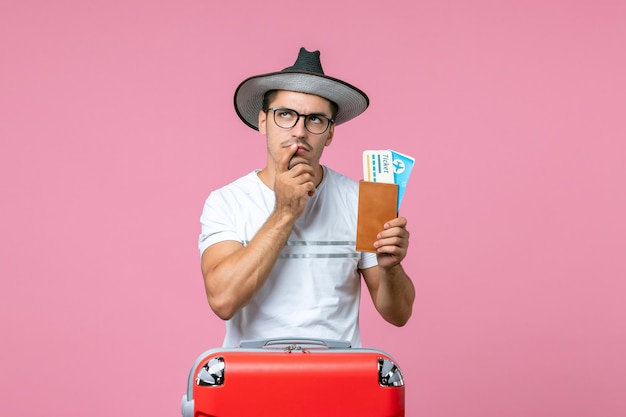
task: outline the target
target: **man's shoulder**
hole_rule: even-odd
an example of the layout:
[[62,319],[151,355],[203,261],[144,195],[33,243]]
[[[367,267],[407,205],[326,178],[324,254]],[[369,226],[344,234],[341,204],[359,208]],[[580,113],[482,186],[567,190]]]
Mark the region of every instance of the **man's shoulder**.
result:
[[245,191],[258,186],[259,182],[257,174],[258,170],[254,170],[230,182],[215,189],[212,193],[237,192],[237,190]]
[[325,167],[325,172],[328,178],[328,182],[336,186],[353,188],[358,187],[358,182],[351,178],[337,171],[327,167]]

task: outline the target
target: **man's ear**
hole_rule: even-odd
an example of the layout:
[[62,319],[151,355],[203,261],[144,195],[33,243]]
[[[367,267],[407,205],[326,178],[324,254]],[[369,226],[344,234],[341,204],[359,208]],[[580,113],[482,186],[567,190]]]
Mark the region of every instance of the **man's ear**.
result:
[[258,123],[259,131],[262,135],[266,135],[266,130],[267,112],[260,110],[258,116]]

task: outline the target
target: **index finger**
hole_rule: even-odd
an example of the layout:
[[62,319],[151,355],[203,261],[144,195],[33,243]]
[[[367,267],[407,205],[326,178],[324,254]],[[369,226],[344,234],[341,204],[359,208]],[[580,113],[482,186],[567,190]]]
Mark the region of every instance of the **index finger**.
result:
[[392,219],[385,223],[384,225],[384,229],[386,229],[394,227],[399,227],[406,228],[407,223],[407,219],[403,217],[397,217],[399,218]]

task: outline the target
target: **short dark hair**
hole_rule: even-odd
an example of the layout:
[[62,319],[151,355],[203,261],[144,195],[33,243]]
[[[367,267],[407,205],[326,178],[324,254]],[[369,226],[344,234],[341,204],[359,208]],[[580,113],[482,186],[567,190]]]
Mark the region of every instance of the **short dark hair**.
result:
[[[273,89],[275,90],[270,90],[265,93],[263,98],[262,107],[263,110],[266,111],[269,109],[270,103],[276,98],[277,93],[282,90]],[[335,119],[336,116],[339,109],[338,105],[333,101],[326,99],[330,102],[331,112],[331,119]]]

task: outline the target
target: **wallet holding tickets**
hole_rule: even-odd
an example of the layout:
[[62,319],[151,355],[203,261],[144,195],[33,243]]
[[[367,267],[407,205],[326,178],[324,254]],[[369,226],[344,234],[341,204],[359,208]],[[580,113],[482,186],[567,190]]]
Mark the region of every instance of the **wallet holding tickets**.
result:
[[385,223],[397,217],[399,209],[409,176],[413,167],[414,159],[410,157],[391,150],[365,150],[363,154],[363,174],[364,180],[360,181],[359,186],[358,212],[357,223],[356,250],[366,252],[376,252],[374,245],[378,235],[383,229]]
[[397,217],[398,184],[365,181],[361,180],[359,184],[358,211],[357,223],[356,250],[364,252],[376,252],[374,245],[378,235],[383,229],[384,223]]

